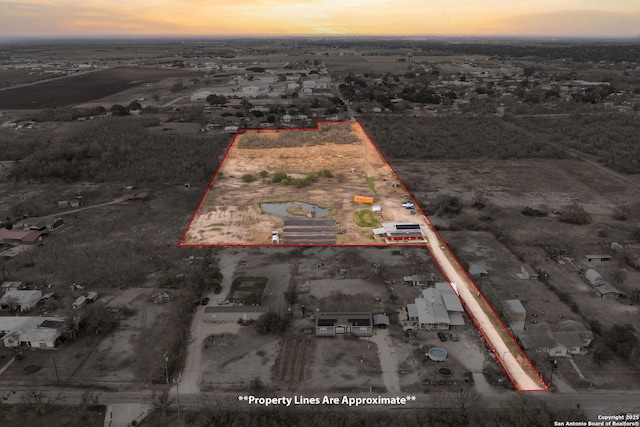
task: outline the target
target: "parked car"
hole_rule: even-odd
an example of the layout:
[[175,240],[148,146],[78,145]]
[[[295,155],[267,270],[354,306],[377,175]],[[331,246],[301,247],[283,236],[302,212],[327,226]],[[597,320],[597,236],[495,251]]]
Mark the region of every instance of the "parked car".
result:
[[205,306],[209,303],[210,299],[207,297],[206,297],[202,299],[201,304],[201,305]]
[[449,337],[450,337],[452,341],[458,341],[459,338],[458,337],[456,333],[452,332],[450,334],[449,332]]
[[220,305],[226,305],[230,303],[229,300],[221,300],[217,303]]
[[447,341],[447,339],[444,333],[442,332],[438,332],[437,334],[439,339],[444,342],[445,341]]

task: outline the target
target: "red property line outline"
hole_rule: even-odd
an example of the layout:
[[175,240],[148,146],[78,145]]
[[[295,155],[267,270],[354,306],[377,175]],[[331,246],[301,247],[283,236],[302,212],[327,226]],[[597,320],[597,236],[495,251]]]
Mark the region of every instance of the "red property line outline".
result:
[[[489,348],[514,387],[518,392],[549,391],[549,386],[519,345],[511,333],[504,324],[491,305],[463,267],[447,243],[416,201],[414,196],[408,189],[397,173],[361,123],[357,121],[317,121],[315,127],[303,128],[270,128],[269,131],[282,131],[293,130],[318,131],[321,124],[339,124],[344,123],[357,124],[367,137],[400,184],[431,228],[438,237],[440,242],[444,244],[459,268],[473,286],[475,290],[500,324],[503,330],[506,331],[513,344],[518,348],[520,354],[537,375],[544,385],[546,390],[518,390],[514,380],[505,366],[500,355],[495,350],[461,297],[457,295],[465,311]],[[258,132],[263,129],[239,129],[234,136],[206,191],[180,239],[178,246],[183,247],[269,247],[277,246],[282,247],[412,247],[421,246],[425,248],[447,282],[451,283],[438,261],[427,244],[422,243],[384,244],[319,244],[315,245],[309,244],[252,244],[248,243],[240,244],[185,244],[184,240],[196,216],[200,210],[213,185],[224,162],[239,136],[247,132]]]

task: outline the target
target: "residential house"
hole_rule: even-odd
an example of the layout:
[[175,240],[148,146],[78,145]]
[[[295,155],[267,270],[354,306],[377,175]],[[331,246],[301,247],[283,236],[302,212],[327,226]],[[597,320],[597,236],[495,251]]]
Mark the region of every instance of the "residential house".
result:
[[432,288],[424,289],[421,297],[416,298],[414,304],[407,304],[407,317],[408,321],[414,323],[419,329],[434,330],[444,330],[449,329],[451,325],[461,326],[465,324],[463,316],[464,309],[458,297],[455,293],[450,284],[446,282],[439,282]]
[[269,308],[264,306],[244,305],[225,305],[223,306],[209,306],[205,308],[204,313],[203,321],[207,323],[226,322],[237,322],[240,320],[246,321],[251,320],[257,320],[262,315],[269,312]]
[[0,299],[0,310],[6,311],[8,310],[18,312],[28,312],[35,308],[35,307],[42,297],[42,292],[38,290],[8,290]]
[[10,348],[25,347],[51,349],[58,347],[64,340],[65,319],[55,317],[0,317],[0,333],[4,333],[2,339],[4,346]]
[[24,282],[12,281],[6,281],[0,286],[0,290],[4,293],[6,293],[11,290],[23,290],[26,288],[26,284]]
[[565,357],[572,355],[586,354],[587,348],[593,339],[593,335],[591,331],[587,330],[580,322],[570,321],[561,322],[554,326],[544,322],[528,325],[526,331],[522,331],[517,334],[517,338],[524,349],[533,351],[546,353],[551,357]]
[[0,230],[0,240],[9,241],[15,243],[29,244],[33,244],[37,242],[42,240],[42,236],[43,232],[35,230],[8,230]]
[[406,242],[417,243],[426,241],[426,237],[423,232],[419,223],[382,223],[382,228],[377,228],[372,230],[375,236],[381,236],[385,238],[386,243],[401,243]]
[[363,336],[369,337],[373,335],[373,320],[371,312],[322,312],[317,315],[316,320],[316,336],[333,336],[340,335]]

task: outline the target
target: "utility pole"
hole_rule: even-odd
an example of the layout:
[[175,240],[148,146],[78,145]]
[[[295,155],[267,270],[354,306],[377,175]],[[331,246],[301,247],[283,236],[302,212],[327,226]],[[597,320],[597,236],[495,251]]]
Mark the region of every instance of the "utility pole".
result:
[[553,374],[554,372],[557,368],[557,359],[554,359],[551,365],[551,372],[549,382],[549,386],[553,385],[552,384]]
[[179,424],[182,425],[181,418],[180,400],[179,397],[179,389],[181,378],[181,371],[178,376],[176,388],[177,404],[178,414]]
[[55,359],[53,356],[52,359],[57,380],[57,382],[60,382],[59,376],[56,364]]
[[163,358],[164,356],[165,368],[166,378],[166,382],[167,386],[169,384],[168,367],[168,359],[169,361],[168,355],[168,351],[164,353]]

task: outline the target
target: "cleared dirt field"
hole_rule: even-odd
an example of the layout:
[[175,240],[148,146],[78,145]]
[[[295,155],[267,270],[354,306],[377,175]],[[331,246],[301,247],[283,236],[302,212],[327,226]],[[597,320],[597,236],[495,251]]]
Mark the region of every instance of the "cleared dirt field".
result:
[[99,99],[128,89],[132,87],[173,77],[178,78],[201,77],[201,72],[154,68],[132,67],[116,67],[113,68],[66,77],[4,90],[0,92],[0,108],[13,109],[29,109],[68,106]]
[[[316,219],[331,222],[329,226],[323,225],[322,230],[332,228],[334,241],[338,244],[385,244],[383,240],[375,240],[372,231],[381,221],[414,222],[426,226],[426,221],[419,215],[411,215],[409,210],[401,206],[406,194],[389,166],[357,122],[343,123],[321,123],[318,129],[305,130],[253,131],[239,134],[234,141],[216,177],[186,232],[181,244],[187,245],[258,244],[271,244],[271,230],[285,231],[284,244],[296,244],[297,240],[287,240],[287,220],[306,219],[311,215]],[[371,203],[354,203],[354,195],[372,198],[382,208],[378,223],[359,224],[356,212],[371,209]],[[290,215],[266,213],[262,203],[310,203],[314,208],[302,208],[297,211],[287,210]],[[319,174],[316,180],[298,185],[295,179],[304,179],[310,174]],[[277,173],[287,174],[287,184],[272,182]],[[328,209],[327,213],[314,215],[309,212],[313,210]],[[332,176],[319,177],[322,170],[329,170]]]

